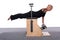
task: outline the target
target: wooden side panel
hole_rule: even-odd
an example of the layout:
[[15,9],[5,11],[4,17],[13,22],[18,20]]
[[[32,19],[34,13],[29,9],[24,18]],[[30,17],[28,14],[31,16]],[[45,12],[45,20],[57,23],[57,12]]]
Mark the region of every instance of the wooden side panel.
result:
[[40,28],[37,24],[37,19],[32,19],[33,21],[33,31],[32,33],[30,28],[31,24],[30,26],[31,19],[27,19],[26,24],[27,22],[27,35],[25,36],[42,36],[43,34],[42,35],[42,30]]

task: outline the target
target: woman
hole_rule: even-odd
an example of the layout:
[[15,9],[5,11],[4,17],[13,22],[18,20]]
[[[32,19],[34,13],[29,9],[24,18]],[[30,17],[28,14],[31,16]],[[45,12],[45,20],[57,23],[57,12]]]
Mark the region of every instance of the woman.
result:
[[[51,11],[53,7],[53,6],[49,4],[46,8],[42,8],[42,9],[36,12],[32,11],[32,19],[36,19],[42,17],[42,26],[46,26],[44,24],[44,19],[46,12]],[[28,12],[23,14],[21,13],[13,15],[11,15],[8,19],[8,20],[12,19],[11,20],[19,19],[17,18],[22,18],[31,19],[31,11]],[[44,28],[43,27],[43,29],[44,29]]]

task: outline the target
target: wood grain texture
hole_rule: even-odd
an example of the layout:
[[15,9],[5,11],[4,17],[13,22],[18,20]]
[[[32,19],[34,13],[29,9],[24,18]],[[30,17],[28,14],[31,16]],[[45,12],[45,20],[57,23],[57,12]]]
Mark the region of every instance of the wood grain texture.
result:
[[40,28],[37,24],[37,19],[32,19],[33,21],[33,32],[29,31],[32,29],[30,29],[31,25],[30,26],[31,19],[27,19],[26,21],[27,25],[27,32],[26,36],[42,36],[43,34],[42,35],[42,30]]

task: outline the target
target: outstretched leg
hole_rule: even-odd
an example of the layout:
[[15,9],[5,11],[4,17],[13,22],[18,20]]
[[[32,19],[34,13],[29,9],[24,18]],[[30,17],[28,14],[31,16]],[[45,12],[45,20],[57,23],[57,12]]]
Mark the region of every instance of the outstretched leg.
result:
[[12,15],[7,19],[10,20],[10,19],[13,20],[20,18],[26,18],[26,14],[14,14],[16,15]]
[[20,18],[30,18],[31,16],[31,11],[28,12],[23,14],[21,13],[13,15],[12,15],[7,19],[10,20],[10,19],[13,20]]

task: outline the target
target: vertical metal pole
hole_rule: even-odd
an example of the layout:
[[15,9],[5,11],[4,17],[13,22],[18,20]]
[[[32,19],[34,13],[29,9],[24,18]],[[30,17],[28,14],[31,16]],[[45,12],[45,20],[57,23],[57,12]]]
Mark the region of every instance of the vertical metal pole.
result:
[[31,9],[31,29],[30,27],[32,33],[33,31],[33,24],[32,15],[32,11],[33,3],[28,4],[30,5]]
[[33,25],[32,14],[32,6],[31,8],[31,32],[33,32]]

